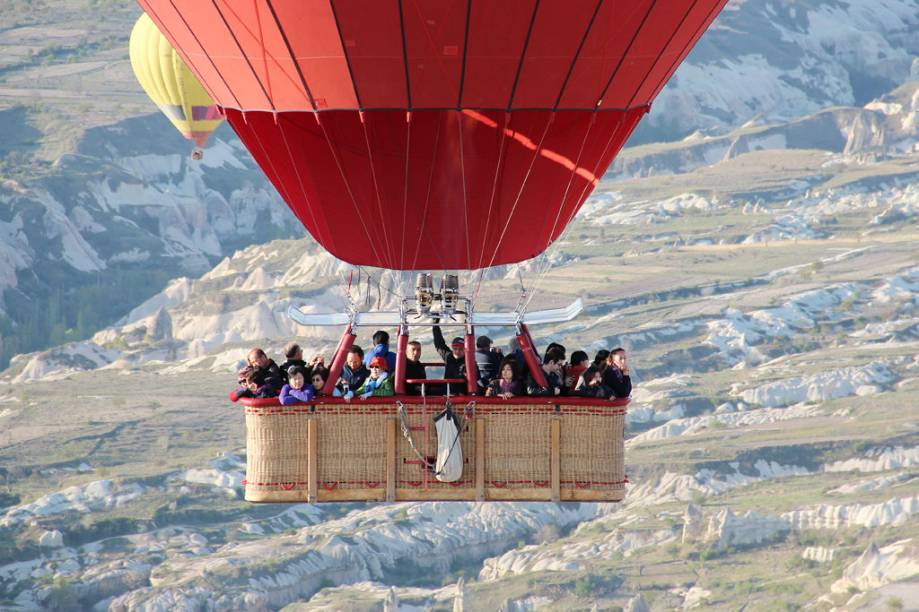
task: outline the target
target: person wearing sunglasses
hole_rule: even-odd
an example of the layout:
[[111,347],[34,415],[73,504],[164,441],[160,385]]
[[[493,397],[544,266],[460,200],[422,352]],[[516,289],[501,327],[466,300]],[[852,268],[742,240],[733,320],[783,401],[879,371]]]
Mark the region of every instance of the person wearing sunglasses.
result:
[[371,397],[391,396],[394,395],[394,385],[392,377],[387,373],[387,363],[385,358],[379,356],[373,358],[369,364],[370,375],[355,393],[363,399]]

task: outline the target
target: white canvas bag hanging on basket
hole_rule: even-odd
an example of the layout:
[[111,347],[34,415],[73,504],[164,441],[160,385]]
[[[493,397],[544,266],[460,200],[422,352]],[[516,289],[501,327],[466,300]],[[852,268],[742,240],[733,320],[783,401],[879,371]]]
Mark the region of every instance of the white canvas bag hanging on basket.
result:
[[435,476],[438,481],[445,482],[455,482],[462,477],[464,463],[460,440],[461,428],[456,417],[449,403],[446,408],[435,417],[435,425],[437,433],[437,455],[435,467]]

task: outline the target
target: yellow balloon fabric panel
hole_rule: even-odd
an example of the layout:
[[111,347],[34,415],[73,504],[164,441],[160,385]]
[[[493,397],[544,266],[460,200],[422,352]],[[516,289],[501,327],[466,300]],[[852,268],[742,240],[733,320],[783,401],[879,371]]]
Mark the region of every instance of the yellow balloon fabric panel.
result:
[[185,138],[195,141],[199,147],[203,146],[210,134],[224,121],[211,97],[155,24],[147,15],[143,14],[134,26],[129,43],[130,61],[136,77],[145,92]]

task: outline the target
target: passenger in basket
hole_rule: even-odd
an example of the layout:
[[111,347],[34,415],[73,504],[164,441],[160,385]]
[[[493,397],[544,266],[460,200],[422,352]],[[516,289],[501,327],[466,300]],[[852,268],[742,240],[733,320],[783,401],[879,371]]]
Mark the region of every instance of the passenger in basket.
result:
[[613,396],[613,391],[602,382],[603,377],[601,372],[596,365],[591,365],[581,375],[576,385],[574,393],[579,396],[586,397],[609,398]]
[[310,385],[313,391],[314,398],[324,396],[323,389],[328,378],[329,371],[320,365],[316,365],[310,373]]
[[279,400],[282,405],[291,405],[302,402],[309,402],[313,399],[315,391],[313,386],[307,383],[307,372],[305,368],[301,366],[291,366],[288,371],[288,377],[289,383],[284,385],[280,393]]
[[499,366],[500,376],[490,382],[486,390],[486,396],[493,397],[500,397],[504,399],[509,399],[515,396],[522,395],[522,385],[520,381],[515,358],[506,357],[501,362]]
[[596,354],[592,364],[594,366],[601,371],[605,370],[608,364],[608,359],[610,354],[609,350],[601,349]]
[[564,370],[564,376],[565,388],[570,391],[574,391],[579,381],[580,377],[587,368],[588,364],[588,356],[586,352],[578,350],[572,353],[570,363]]
[[[407,346],[406,353],[406,379],[426,379],[426,370],[421,361],[421,343],[417,341],[410,341]],[[411,395],[419,395],[421,390],[421,384],[406,384],[406,392]]]
[[629,397],[632,387],[629,368],[627,364],[626,353],[625,349],[621,347],[617,347],[610,354],[607,360],[607,367],[603,372],[603,383],[613,391],[613,395],[617,398],[622,398]]
[[363,361],[364,365],[369,367],[372,360],[376,357],[381,357],[385,359],[389,371],[395,370],[396,354],[389,350],[389,333],[379,330],[373,334],[372,339],[374,346],[366,355]]
[[567,349],[562,345],[555,342],[550,342],[546,348],[546,354],[551,350],[557,350],[561,352],[562,360],[559,372],[559,377],[562,382],[562,388],[563,392],[567,392],[568,388],[565,383],[568,366],[567,359]]
[[528,375],[527,384],[527,394],[535,396],[559,396],[562,392],[561,368],[564,358],[562,351],[557,348],[552,348],[547,351],[543,359],[543,363],[542,367],[547,383],[546,387],[539,386],[533,378],[532,374]]
[[364,382],[371,372],[363,364],[364,352],[360,346],[354,345],[349,351],[337,385],[338,395],[344,396],[348,396],[349,392],[353,395],[354,390],[358,389]]
[[386,360],[382,357],[376,357],[371,360],[369,368],[370,374],[361,387],[354,392],[363,399],[373,396],[390,396],[394,395],[394,387],[392,377],[388,376]]
[[499,378],[499,369],[503,355],[499,348],[492,348],[493,341],[487,336],[478,336],[476,343],[475,359],[478,370],[479,378],[478,376],[479,385],[482,389],[486,388],[492,380]]
[[233,401],[243,398],[272,398],[277,397],[278,393],[265,382],[267,381],[265,370],[260,368],[250,367],[245,376],[245,382],[243,387],[235,391],[229,398]]
[[273,393],[272,397],[277,396],[281,388],[285,383],[285,379],[279,368],[275,362],[267,357],[266,353],[260,348],[252,348],[248,354],[247,359],[250,366],[263,370],[265,373],[265,384]]
[[299,344],[292,342],[287,345],[285,349],[285,354],[286,360],[279,368],[286,381],[289,381],[289,372],[290,368],[296,366],[301,368],[308,369],[307,363],[303,360],[303,351]]
[[546,350],[547,354],[550,350],[557,349],[561,352],[563,362],[565,361],[567,354],[566,348],[562,345],[558,343],[552,342],[547,346]]
[[[460,379],[466,381],[465,344],[462,337],[455,337],[449,348],[447,345],[440,329],[439,325],[434,325],[432,329],[435,347],[445,364],[444,373],[444,379]],[[467,384],[463,383],[451,383],[450,388],[453,394],[467,394]]]
[[519,369],[524,363],[523,350],[520,348],[519,339],[515,336],[509,340],[509,351],[507,356],[515,360]]

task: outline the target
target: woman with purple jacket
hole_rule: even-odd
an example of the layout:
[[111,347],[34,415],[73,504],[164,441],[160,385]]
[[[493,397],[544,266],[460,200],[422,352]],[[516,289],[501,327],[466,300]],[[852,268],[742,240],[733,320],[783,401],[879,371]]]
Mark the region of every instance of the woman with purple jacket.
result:
[[298,366],[293,366],[288,370],[289,384],[284,385],[279,396],[279,400],[282,405],[291,405],[303,402],[310,402],[314,396],[314,392],[313,385],[307,384],[305,368]]

